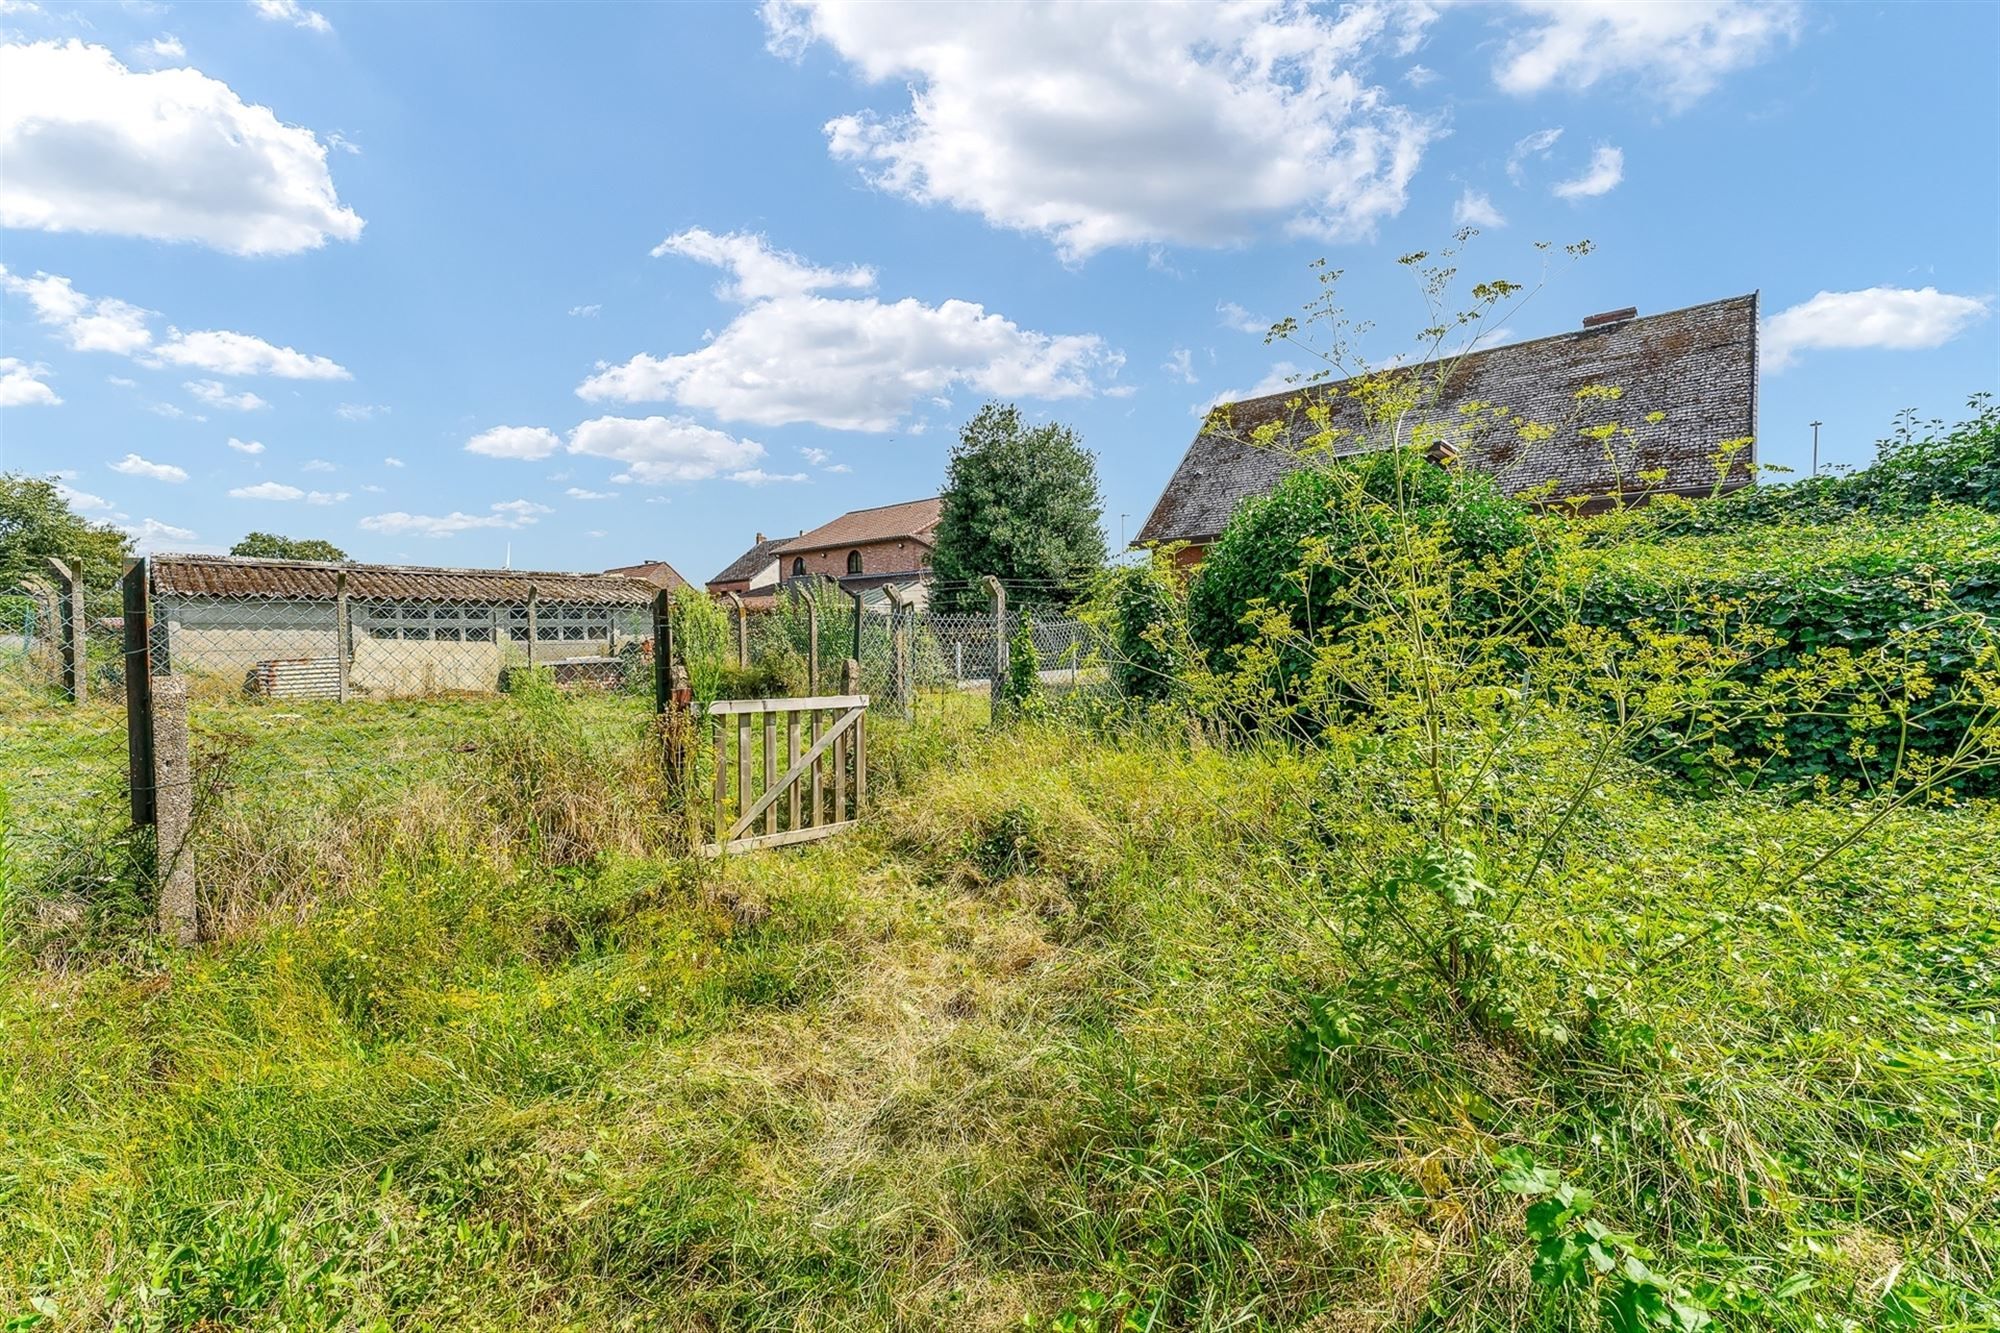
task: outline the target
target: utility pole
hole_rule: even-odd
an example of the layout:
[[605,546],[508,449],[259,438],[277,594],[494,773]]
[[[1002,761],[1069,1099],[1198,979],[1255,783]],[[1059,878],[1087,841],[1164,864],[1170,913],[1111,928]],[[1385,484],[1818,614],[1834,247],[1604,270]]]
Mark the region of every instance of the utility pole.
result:
[[1813,432],[1812,449],[1812,476],[1816,478],[1818,471],[1819,445],[1819,432],[1822,422],[1816,420],[1810,423]]

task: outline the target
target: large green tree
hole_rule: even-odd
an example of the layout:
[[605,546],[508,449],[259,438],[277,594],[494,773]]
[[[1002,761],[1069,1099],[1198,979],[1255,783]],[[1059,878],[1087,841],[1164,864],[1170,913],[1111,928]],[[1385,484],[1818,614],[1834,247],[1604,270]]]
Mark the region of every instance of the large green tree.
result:
[[53,556],[79,567],[87,586],[106,587],[117,580],[130,550],[130,538],[116,527],[91,521],[75,513],[54,480],[13,473],[0,473],[0,590],[20,583],[24,578],[45,576],[47,558]]
[[339,562],[349,559],[344,551],[324,539],[298,539],[253,530],[230,548],[230,555],[256,558]]
[[1030,426],[1012,404],[988,403],[963,429],[950,457],[933,562],[937,584],[931,604],[942,610],[978,610],[990,604],[980,579],[993,574],[1009,585],[1014,604],[1066,606],[1087,594],[1089,581],[1104,568],[1106,554],[1100,523],[1102,507],[1094,460],[1071,428],[1057,423]]

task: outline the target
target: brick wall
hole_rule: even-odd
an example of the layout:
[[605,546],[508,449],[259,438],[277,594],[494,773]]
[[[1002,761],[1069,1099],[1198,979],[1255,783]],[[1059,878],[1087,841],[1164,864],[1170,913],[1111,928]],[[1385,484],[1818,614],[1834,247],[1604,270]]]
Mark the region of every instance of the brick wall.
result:
[[791,578],[797,572],[795,561],[804,560],[804,574],[839,578],[848,575],[848,556],[851,549],[862,552],[862,574],[894,573],[928,568],[932,549],[929,544],[910,538],[860,542],[855,545],[802,553],[796,556],[785,554],[780,557],[780,578]]

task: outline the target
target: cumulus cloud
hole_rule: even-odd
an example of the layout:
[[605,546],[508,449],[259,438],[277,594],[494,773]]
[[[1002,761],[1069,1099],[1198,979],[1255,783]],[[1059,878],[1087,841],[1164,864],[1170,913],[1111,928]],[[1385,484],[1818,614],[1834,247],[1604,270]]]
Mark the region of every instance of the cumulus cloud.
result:
[[1631,88],[1681,109],[1711,91],[1728,76],[1763,59],[1796,38],[1803,26],[1803,7],[1795,0],[1704,0],[1700,3],[1642,4],[1621,0],[1517,0],[1517,8],[1532,16],[1533,22],[1504,45],[1494,70],[1495,82],[1504,90],[1521,96],[1557,87],[1582,91],[1611,76],[1628,75]]
[[97,513],[108,512],[114,509],[112,503],[103,497],[73,488],[63,482],[59,481],[55,483],[56,492],[70,508],[80,513]]
[[47,366],[26,363],[17,358],[0,357],[0,407],[37,406],[59,406],[63,401],[44,380],[49,373]]
[[1505,225],[1505,219],[1486,192],[1475,190],[1468,186],[1462,192],[1453,209],[1454,225],[1460,227],[1498,228]]
[[1293,362],[1281,361],[1276,363],[1264,377],[1248,389],[1223,391],[1191,407],[1191,414],[1197,417],[1205,417],[1215,407],[1224,403],[1235,403],[1279,393],[1302,386],[1303,372]]
[[392,456],[385,456],[382,461],[384,466],[396,469],[401,469],[407,466],[403,459]]
[[781,296],[801,295],[829,288],[866,290],[875,287],[875,272],[866,266],[832,269],[815,266],[793,253],[772,248],[764,236],[744,233],[714,234],[698,227],[668,237],[650,251],[653,258],[674,254],[727,270],[733,279],[716,290],[719,298],[744,303]]
[[344,501],[350,497],[347,492],[308,491],[298,487],[276,482],[264,482],[231,489],[227,493],[230,498],[279,502],[303,502],[314,505],[330,505]]
[[182,550],[197,539],[197,532],[152,518],[147,518],[136,522],[124,522],[116,525],[132,539],[135,553],[145,555],[168,550]]
[[1760,353],[1763,369],[1776,371],[1795,363],[1805,350],[1844,349],[1928,350],[1952,340],[1989,315],[1991,305],[1987,299],[1944,293],[1933,287],[1906,289],[1879,287],[1845,292],[1821,291],[1810,299],[1773,315],[1762,323]]
[[350,372],[329,358],[301,353],[289,346],[279,347],[254,336],[229,331],[205,331],[186,333],[171,329],[169,340],[156,348],[150,357],[154,362],[231,376],[258,375],[307,380],[350,380]]
[[1217,312],[1221,323],[1226,327],[1242,333],[1262,335],[1268,332],[1273,322],[1255,314],[1235,302],[1225,301],[1218,303]]
[[573,317],[586,318],[594,318],[600,313],[602,308],[601,304],[574,305],[568,309],[568,314]]
[[1579,176],[1557,183],[1551,192],[1557,197],[1571,200],[1602,196],[1618,186],[1623,180],[1623,154],[1621,149],[1603,144],[1594,150],[1589,164]]
[[572,486],[567,489],[565,493],[571,499],[581,501],[599,501],[610,500],[618,498],[618,493],[597,491]]
[[1162,368],[1164,372],[1188,384],[1196,383],[1198,378],[1192,367],[1192,353],[1190,349],[1179,347],[1174,347]]
[[248,455],[259,455],[265,452],[265,446],[259,441],[243,441],[231,436],[227,441],[227,447],[235,451]]
[[261,410],[269,407],[269,403],[254,393],[248,391],[232,395],[219,381],[205,379],[186,382],[183,387],[196,399],[206,405],[219,409],[235,411],[248,411]]
[[336,407],[334,414],[341,419],[352,422],[367,422],[379,415],[387,415],[391,410],[388,406],[367,404],[342,403]]
[[259,17],[270,21],[287,22],[297,27],[322,34],[331,33],[332,26],[322,13],[303,7],[295,0],[250,0]]
[[624,470],[611,479],[619,483],[658,484],[700,481],[752,465],[765,454],[761,443],[740,439],[685,418],[656,416],[633,418],[608,416],[581,423],[570,433],[569,453],[608,459],[624,464]]
[[113,471],[129,476],[142,477],[169,483],[181,483],[187,481],[189,473],[175,465],[150,461],[135,453],[128,453],[124,458],[108,465]]
[[1333,13],[1296,1],[1243,6],[1079,5],[1025,12],[1014,7],[860,3],[856,0],[769,0],[763,10],[772,51],[792,57],[823,41],[869,82],[909,87],[908,111],[885,117],[866,112],[839,116],[824,126],[832,156],[857,163],[876,187],[910,199],[970,211],[996,225],[1048,236],[1067,260],[1079,260],[1108,247],[1154,243],[1225,244],[1246,238],[1274,219],[1296,232],[1330,240],[1363,236],[1404,207],[1406,188],[1439,124],[1394,103],[1367,72],[1374,59],[1408,53],[1432,15],[1430,6],[1351,5]]
[[432,538],[446,538],[463,531],[495,528],[510,529],[533,525],[541,515],[553,512],[547,507],[524,499],[494,503],[485,514],[472,514],[456,511],[443,515],[426,515],[395,511],[361,518],[357,525],[364,530],[387,535],[414,535]]
[[837,429],[880,432],[896,429],[914,404],[963,386],[997,397],[1074,398],[1093,393],[1091,373],[1114,359],[1096,335],[1050,335],[1025,329],[975,303],[952,299],[933,307],[909,298],[889,304],[870,298],[842,300],[798,295],[760,302],[739,313],[706,347],[666,358],[642,354],[587,379],[576,392],[588,401],[639,402],[669,400],[729,419],[771,425],[806,422]]
[[809,481],[808,475],[804,473],[774,474],[761,468],[750,468],[731,472],[728,476],[730,480],[753,486],[786,483],[799,483]]
[[526,460],[538,460],[548,457],[561,447],[561,440],[553,431],[540,427],[502,426],[489,429],[474,436],[464,446],[466,451],[490,457]]
[[26,279],[0,265],[0,289],[28,300],[40,322],[53,328],[72,350],[109,352],[137,358],[155,368],[168,365],[226,375],[266,375],[282,378],[320,380],[349,379],[349,372],[333,360],[274,345],[261,338],[233,331],[209,330],[186,333],[170,326],[166,342],[155,345],[150,323],[156,313],[115,298],[90,296],[78,291],[69,278],[40,271]]
[[142,50],[148,57],[161,60],[177,60],[183,58],[186,54],[184,46],[176,35],[166,34],[145,44]]
[[83,231],[198,243],[240,255],[289,254],[360,236],[364,220],[339,202],[321,143],[309,129],[282,123],[268,107],[246,104],[225,84],[192,69],[130,70],[105,48],[74,41],[0,46],[0,156],[9,166],[0,176],[0,226],[51,231]]

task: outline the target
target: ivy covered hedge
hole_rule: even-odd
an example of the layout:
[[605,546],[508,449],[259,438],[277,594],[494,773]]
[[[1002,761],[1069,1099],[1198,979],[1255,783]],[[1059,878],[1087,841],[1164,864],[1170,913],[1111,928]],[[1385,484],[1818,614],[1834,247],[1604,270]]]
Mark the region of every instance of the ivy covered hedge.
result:
[[[1913,517],[1855,515],[1837,523],[1771,522],[1732,530],[1575,549],[1565,571],[1576,617],[1586,625],[1712,633],[1730,623],[1769,630],[1769,640],[1736,674],[1741,684],[1780,692],[1796,681],[1803,705],[1740,723],[1726,740],[1727,753],[1690,754],[1680,761],[1697,780],[1713,779],[1719,766],[1754,772],[1762,783],[1818,780],[1872,787],[1951,752],[1980,717],[1992,723],[1996,636],[2000,636],[2000,514],[1940,503]],[[1990,770],[1976,786],[1993,791],[1996,777]]]

